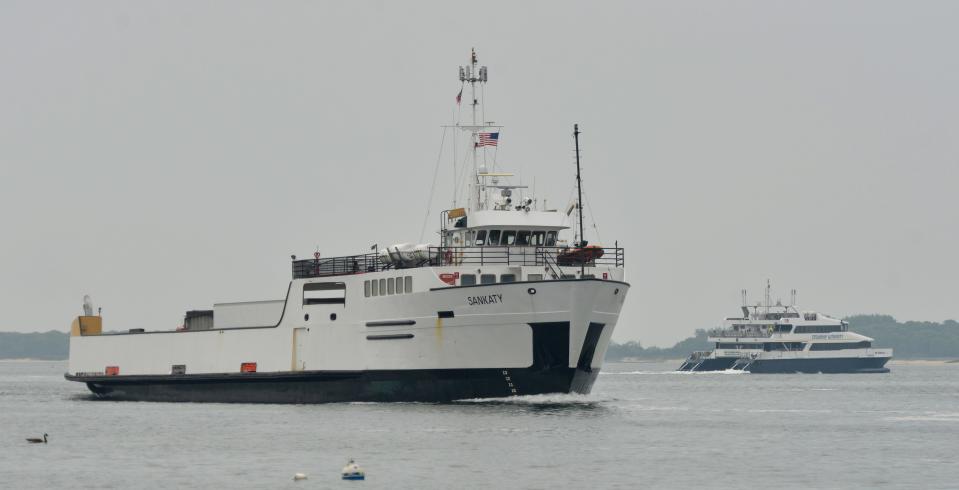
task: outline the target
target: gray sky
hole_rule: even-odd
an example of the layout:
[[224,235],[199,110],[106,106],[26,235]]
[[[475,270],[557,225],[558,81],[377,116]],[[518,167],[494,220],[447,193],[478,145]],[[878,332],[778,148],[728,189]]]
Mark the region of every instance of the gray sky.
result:
[[[801,304],[835,315],[880,312],[918,321],[956,318],[959,278],[959,94],[959,2],[674,2],[256,2],[7,2],[0,3],[0,330],[66,330],[87,292],[103,307],[107,329],[174,328],[186,309],[209,307],[213,302],[281,298],[289,278],[289,255],[362,253],[370,244],[418,241],[443,124],[449,122],[459,84],[455,74],[473,46],[490,72],[486,115],[504,125],[499,163],[536,179],[537,194],[559,204],[568,197],[573,176],[570,129],[576,121],[584,132],[584,182],[603,242],[627,247],[628,279],[633,285],[614,338],[664,346],[736,312],[742,287],[758,299],[767,276],[784,299],[796,287]],[[441,173],[435,210],[449,201],[450,177]]]

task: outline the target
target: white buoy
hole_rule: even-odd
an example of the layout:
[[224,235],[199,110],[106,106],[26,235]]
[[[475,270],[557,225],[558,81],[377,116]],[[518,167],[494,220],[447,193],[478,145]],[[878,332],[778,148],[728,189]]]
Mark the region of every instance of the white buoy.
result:
[[303,473],[295,473],[293,479],[294,481],[305,480],[307,479],[307,475]]
[[347,480],[365,480],[365,472],[360,466],[355,463],[353,459],[350,459],[346,466],[342,469],[342,479]]

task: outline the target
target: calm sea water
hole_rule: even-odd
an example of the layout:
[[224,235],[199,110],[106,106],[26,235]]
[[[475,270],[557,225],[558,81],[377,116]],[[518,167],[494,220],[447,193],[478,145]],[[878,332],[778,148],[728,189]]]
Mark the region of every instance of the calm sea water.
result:
[[[590,396],[541,396],[447,404],[336,404],[308,406],[224,404],[181,404],[90,401],[83,385],[63,381],[65,362],[0,362],[0,487],[7,488],[562,488],[747,488],[751,487],[818,488],[959,488],[959,364],[892,365],[892,373],[873,375],[763,375],[671,372],[678,363],[607,364]],[[351,456],[367,470],[366,482],[339,481],[339,470]],[[27,444],[23,438],[50,433],[49,445]],[[307,481],[291,481],[295,472],[307,473]]]

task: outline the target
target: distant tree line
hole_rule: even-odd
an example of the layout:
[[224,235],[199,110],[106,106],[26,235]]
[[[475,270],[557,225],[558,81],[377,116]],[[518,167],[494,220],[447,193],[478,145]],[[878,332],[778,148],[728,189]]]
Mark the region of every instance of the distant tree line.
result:
[[[948,320],[941,323],[927,322],[897,322],[893,317],[886,315],[857,315],[846,318],[852,331],[874,338],[873,346],[893,348],[895,359],[959,359],[959,322]],[[69,334],[65,332],[50,331],[41,333],[0,332],[0,359],[17,359],[24,358],[48,360],[62,360],[68,357]],[[694,335],[668,348],[652,347],[643,347],[639,341],[629,341],[623,344],[611,342],[606,354],[606,360],[615,361],[631,358],[642,359],[675,359],[684,358],[694,351],[711,349],[705,329],[697,329]]]
[[66,332],[52,331],[37,333],[0,332],[0,359],[23,359],[62,360],[68,357],[69,336]]
[[[851,331],[874,338],[873,347],[894,348],[894,359],[959,359],[959,323],[954,320],[947,320],[941,323],[929,322],[897,322],[893,317],[886,315],[858,315],[845,318]],[[697,329],[694,336],[681,341],[669,348],[651,347],[643,347],[639,341],[629,341],[623,344],[612,342],[608,348],[605,359],[609,361],[617,361],[630,358],[647,360],[684,358],[694,351],[711,349],[705,329]]]

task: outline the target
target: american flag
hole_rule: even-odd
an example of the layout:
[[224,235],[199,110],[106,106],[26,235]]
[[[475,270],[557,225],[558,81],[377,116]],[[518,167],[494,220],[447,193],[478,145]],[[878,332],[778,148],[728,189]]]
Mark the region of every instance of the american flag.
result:
[[477,146],[497,146],[499,135],[498,131],[491,133],[479,133],[479,141]]

